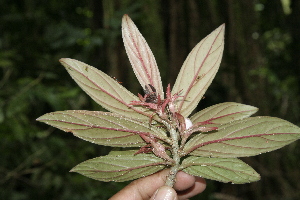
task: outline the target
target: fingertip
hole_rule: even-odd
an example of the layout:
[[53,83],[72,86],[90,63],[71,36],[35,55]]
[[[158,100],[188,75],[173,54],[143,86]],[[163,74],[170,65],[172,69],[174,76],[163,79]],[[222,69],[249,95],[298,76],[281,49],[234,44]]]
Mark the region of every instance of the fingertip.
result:
[[168,186],[163,186],[159,188],[154,194],[151,198],[150,200],[178,200],[177,194],[175,190],[172,187]]
[[198,185],[196,187],[200,194],[201,193],[206,189],[206,180],[203,178],[199,177],[195,177],[196,181],[195,179],[195,185]]
[[178,191],[177,194],[178,192],[179,199],[186,199],[194,196],[203,192],[206,188],[206,183],[205,179],[204,179],[200,177],[195,177],[195,180],[194,185],[187,189],[182,191]]
[[196,178],[193,176],[186,173],[182,171],[179,171],[176,176],[176,182],[174,186],[175,190],[180,191],[186,190],[187,189],[191,187],[195,184]]

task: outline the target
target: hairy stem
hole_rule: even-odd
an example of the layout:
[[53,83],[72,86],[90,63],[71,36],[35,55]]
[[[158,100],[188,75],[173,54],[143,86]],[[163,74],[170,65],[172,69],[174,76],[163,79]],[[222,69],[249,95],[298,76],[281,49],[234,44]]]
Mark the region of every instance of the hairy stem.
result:
[[174,128],[169,126],[170,135],[172,140],[172,153],[173,159],[175,162],[175,163],[171,168],[165,184],[166,185],[171,187],[175,184],[176,180],[176,175],[179,169],[180,163],[179,146],[179,137],[178,132]]

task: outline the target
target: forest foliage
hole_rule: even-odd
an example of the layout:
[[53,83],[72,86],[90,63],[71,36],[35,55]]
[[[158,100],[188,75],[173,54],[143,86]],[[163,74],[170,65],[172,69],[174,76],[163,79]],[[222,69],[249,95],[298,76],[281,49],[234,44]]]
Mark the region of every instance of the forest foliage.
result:
[[[299,126],[300,122],[300,58],[297,53],[300,48],[299,34],[300,2],[295,0],[274,1],[260,0],[238,1],[195,0],[181,1],[170,0],[166,1],[134,0],[116,1],[104,0],[68,1],[11,1],[4,0],[0,4],[0,66],[2,70],[0,101],[1,160],[0,169],[0,199],[106,199],[129,183],[102,183],[68,172],[74,165],[85,160],[102,155],[106,155],[110,149],[78,140],[71,135],[39,123],[35,119],[45,113],[60,110],[104,110],[87,96],[73,81],[57,60],[66,57],[80,60],[93,66],[116,78],[133,93],[141,92],[140,87],[132,71],[122,43],[121,30],[121,17],[126,13],[132,17],[145,37],[155,55],[161,73],[164,89],[169,82],[173,83],[184,60],[191,49],[207,34],[222,23],[226,23],[225,44],[224,55],[219,73],[203,99],[197,110],[219,103],[231,101],[252,105],[260,109],[258,114],[283,118]],[[263,178],[259,182],[242,185],[221,184],[209,180],[205,193],[199,196],[208,199],[224,199],[230,197],[241,199],[298,199],[300,196],[299,141],[280,150],[253,158],[243,159],[261,174]]]

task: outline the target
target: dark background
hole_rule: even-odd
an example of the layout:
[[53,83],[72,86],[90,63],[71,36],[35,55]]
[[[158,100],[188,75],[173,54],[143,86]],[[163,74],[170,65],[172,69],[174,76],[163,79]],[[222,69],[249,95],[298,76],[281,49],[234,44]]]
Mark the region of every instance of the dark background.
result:
[[[173,83],[182,64],[189,52],[198,42],[222,23],[226,23],[225,46],[223,59],[218,74],[199,105],[198,110],[221,102],[232,101],[251,105],[261,108],[257,115],[268,115],[282,118],[300,126],[300,55],[300,0],[241,0],[163,0],[101,0],[68,1],[62,0],[24,0],[20,1],[2,0],[0,4],[0,66],[1,70],[0,89],[0,199],[20,200],[25,199],[43,199],[74,200],[107,199],[129,183],[105,183],[93,180],[69,171],[72,167],[81,162],[107,153],[108,148],[83,141],[69,134],[35,121],[36,118],[48,112],[72,109],[103,110],[100,106],[96,105],[75,83],[59,63],[57,59],[64,57],[74,58],[92,65],[118,79],[126,87],[134,93],[141,92],[141,87],[134,76],[124,49],[121,36],[121,19],[124,14],[129,14],[145,37],[155,56],[162,75],[164,87],[169,83]],[[261,174],[262,178],[259,182],[241,185],[226,184],[208,180],[207,191],[193,199],[244,200],[252,199],[293,200],[300,199],[300,147],[298,141],[271,153],[243,159]]]

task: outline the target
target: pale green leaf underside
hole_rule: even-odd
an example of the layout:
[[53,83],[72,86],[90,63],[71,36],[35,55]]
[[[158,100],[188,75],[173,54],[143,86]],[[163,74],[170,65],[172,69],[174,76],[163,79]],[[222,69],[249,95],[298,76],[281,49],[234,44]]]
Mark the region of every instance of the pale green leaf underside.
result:
[[76,82],[93,100],[106,109],[112,112],[127,116],[141,119],[148,120],[152,113],[145,113],[149,110],[144,109],[141,107],[133,107],[130,105],[131,101],[139,101],[138,97],[134,95],[124,87],[115,80],[106,74],[99,70],[82,62],[72,59],[68,58],[60,59],[61,64],[65,67],[71,76]]
[[81,163],[74,167],[71,171],[79,173],[90,178],[105,182],[112,181],[118,182],[127,181],[139,178],[150,175],[164,168],[166,163],[163,159],[159,158],[152,154],[142,154],[134,155],[134,151],[128,151],[132,154],[120,152],[121,153],[115,152],[106,156],[99,157],[92,159],[86,161]]
[[37,119],[38,120],[60,129],[68,132],[72,132],[76,136],[87,141],[98,144],[107,146],[124,147],[138,147],[142,146],[146,144],[142,138],[137,134],[141,133],[150,133],[156,137],[162,140],[168,140],[165,132],[164,131],[152,126],[149,126],[149,123],[143,123],[134,119],[123,117],[123,116],[107,112],[95,111],[73,110],[68,111],[60,111],[46,114]]
[[142,87],[145,88],[145,84],[146,85],[150,84],[155,87],[156,91],[160,96],[163,99],[164,96],[160,74],[155,58],[151,50],[146,41],[133,22],[128,15],[124,15],[122,22],[122,35],[125,48],[129,59],[135,74]]
[[201,99],[214,78],[219,68],[222,57],[224,46],[224,33],[225,25],[223,24],[202,40],[195,46],[186,59],[181,69],[177,78],[174,86],[172,90],[172,95],[179,92],[182,97],[177,101],[178,111],[179,109],[180,114],[186,117],[193,111],[198,104]]
[[186,145],[184,149],[184,153],[190,153],[191,155],[207,157],[221,157],[225,158],[232,157],[243,157],[256,155],[278,149],[300,138],[300,128],[287,121],[278,118],[270,117],[251,117],[245,119],[236,121],[220,126],[218,131],[200,134],[192,138]]
[[190,118],[193,124],[194,124],[198,122],[204,122],[208,124],[211,124],[211,126],[218,126],[222,124],[228,123],[232,121],[238,120],[246,118],[250,116],[258,111],[258,108],[251,106],[233,102],[224,102],[226,103],[222,103],[211,106],[200,111],[195,114]]
[[260,180],[260,175],[252,168],[248,165],[242,161],[236,158],[208,158],[191,156],[182,161],[184,162],[182,164],[183,171],[191,175],[195,176],[199,176],[208,179],[210,179],[226,183],[231,182],[236,184],[240,184],[252,182]]

